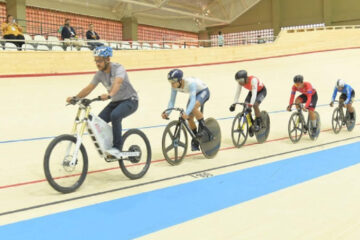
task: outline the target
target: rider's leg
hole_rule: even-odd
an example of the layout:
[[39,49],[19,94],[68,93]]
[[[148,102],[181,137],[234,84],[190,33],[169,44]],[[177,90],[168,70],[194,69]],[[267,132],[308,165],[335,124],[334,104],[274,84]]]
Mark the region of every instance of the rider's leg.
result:
[[127,100],[118,104],[113,110],[110,115],[111,123],[112,121],[113,139],[113,147],[119,150],[121,150],[122,138],[122,119],[128,116],[136,111],[138,107],[138,101],[136,100]]
[[257,102],[256,102],[253,107],[255,112],[255,117],[256,115],[254,129],[255,131],[259,131],[260,130],[261,120],[261,113],[259,107],[260,104]]
[[[195,136],[197,135],[197,129],[196,125],[194,121],[194,116],[192,113],[189,117],[188,122],[191,129]],[[194,137],[191,142],[191,147],[192,151],[196,151],[200,150],[199,147],[199,143]]]

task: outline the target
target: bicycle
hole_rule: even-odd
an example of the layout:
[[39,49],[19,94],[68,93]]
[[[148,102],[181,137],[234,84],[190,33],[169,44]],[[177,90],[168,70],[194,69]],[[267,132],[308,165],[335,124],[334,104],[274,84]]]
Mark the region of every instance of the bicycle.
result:
[[354,129],[356,120],[356,116],[355,107],[354,110],[354,120],[355,121],[351,122],[350,115],[347,109],[345,115],[344,114],[344,109],[343,111],[344,106],[344,102],[335,100],[334,102],[338,102],[339,103],[338,107],[335,108],[332,115],[332,128],[335,134],[338,134],[340,131],[342,127],[346,125],[348,131],[352,131]]
[[[96,115],[91,114],[91,103],[97,101],[101,101],[100,97],[93,99],[72,99],[69,105],[79,105],[71,134],[66,134],[60,135],[53,139],[48,146],[45,153],[43,166],[46,178],[50,185],[59,192],[64,193],[69,193],[74,191],[80,187],[84,181],[86,177],[88,169],[88,158],[87,153],[83,144],[83,136],[86,129],[94,143],[96,149],[100,156],[104,158],[106,162],[113,162],[118,161],[122,172],[130,179],[138,179],[144,176],[148,170],[151,162],[151,149],[149,141],[145,134],[138,129],[131,129],[125,132],[122,137],[122,150],[117,158],[108,155],[104,152],[111,147],[113,138],[112,131],[112,127]],[[127,166],[125,162],[131,163]]]
[[303,112],[303,104],[297,104],[295,103],[290,106],[295,105],[297,106],[297,111],[292,114],[289,120],[288,127],[288,132],[290,140],[294,143],[296,143],[301,139],[302,135],[307,133],[308,132],[309,132],[309,136],[311,140],[316,140],[319,135],[321,126],[320,117],[317,111],[315,111],[317,128],[315,132],[313,132],[313,128],[311,126],[310,115],[309,113],[307,121],[306,123],[305,118]]
[[262,143],[266,141],[268,137],[270,130],[270,119],[268,113],[265,111],[261,111],[261,122],[259,131],[254,131],[253,127],[254,125],[254,120],[251,113],[252,109],[247,107],[248,103],[234,103],[243,106],[243,110],[235,116],[232,125],[231,133],[232,137],[232,141],[235,147],[239,148],[244,145],[249,135],[252,137],[255,135],[258,143]]
[[[174,120],[167,125],[163,133],[162,140],[162,151],[165,158],[168,163],[172,165],[179,165],[182,161],[186,155],[188,144],[188,137],[186,131],[190,134],[191,138],[199,142],[200,148],[203,154],[207,158],[214,158],[219,150],[221,143],[221,132],[220,127],[217,121],[213,118],[206,118],[205,123],[206,127],[204,128],[205,134],[201,138],[197,138],[190,128],[186,120],[185,121],[182,117],[185,111],[181,108],[168,108],[163,113],[173,110],[178,111],[180,115],[178,120]],[[172,156],[168,153],[172,150],[174,150],[174,155]],[[179,148],[181,148],[183,153],[179,153]],[[203,112],[203,106],[200,111]]]

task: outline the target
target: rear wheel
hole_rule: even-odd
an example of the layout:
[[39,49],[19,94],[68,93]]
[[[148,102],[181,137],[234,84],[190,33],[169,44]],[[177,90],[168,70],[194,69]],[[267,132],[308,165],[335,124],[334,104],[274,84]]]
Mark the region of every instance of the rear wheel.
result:
[[75,151],[75,149],[77,138],[71,135],[65,134],[57,137],[51,141],[46,150],[44,158],[44,172],[47,180],[52,187],[56,190],[62,193],[69,193],[74,191],[81,186],[85,179],[87,174],[88,166],[88,159],[86,151],[83,145],[81,143],[80,149],[77,155],[74,165],[70,165]]
[[354,129],[356,122],[356,113],[355,108],[353,108],[354,110],[354,119],[351,123],[350,115],[348,111],[346,111],[346,118],[345,116],[346,122],[346,126],[348,131],[352,131]]
[[270,127],[270,119],[268,114],[266,111],[262,111],[261,114],[261,119],[260,130],[257,132],[255,132],[256,140],[257,138],[258,143],[262,143],[266,141],[269,135]]
[[144,133],[138,129],[131,129],[124,133],[122,140],[123,144],[121,149],[125,152],[134,152],[139,153],[139,156],[132,156],[125,159],[119,160],[119,164],[122,171],[129,179],[138,179],[144,176],[148,170],[150,166],[151,162],[151,147],[148,139]]
[[313,112],[316,114],[316,130],[314,133],[310,119],[308,120],[309,136],[311,140],[316,140],[318,137],[320,132],[321,126],[320,116],[317,111]]

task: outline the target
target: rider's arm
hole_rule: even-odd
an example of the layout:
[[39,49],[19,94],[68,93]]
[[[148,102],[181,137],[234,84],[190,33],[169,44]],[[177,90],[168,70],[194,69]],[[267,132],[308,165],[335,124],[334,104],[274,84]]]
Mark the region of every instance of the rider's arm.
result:
[[253,78],[251,83],[252,87],[252,96],[250,102],[251,105],[254,105],[257,95],[257,89],[258,83],[258,79],[254,78]]
[[185,113],[187,114],[185,115],[190,115],[190,114],[192,111],[196,103],[196,82],[195,84],[194,82],[189,85],[190,100],[187,108]]
[[334,91],[332,96],[332,100],[330,101],[334,102],[338,91],[337,87],[335,85]]
[[[171,90],[171,96],[170,100],[168,104],[168,108],[173,108],[175,103],[177,92],[176,90],[172,89]],[[172,110],[170,110],[165,113],[168,115],[170,115],[171,111]]]
[[90,84],[81,90],[75,97],[78,98],[86,98],[84,97],[88,96],[95,88],[97,86],[92,83],[90,83]]
[[240,96],[241,91],[242,87],[240,84],[236,84],[238,85],[237,88],[236,93],[234,99],[234,103],[237,103]]
[[295,96],[296,91],[296,87],[293,85],[291,93],[290,101],[289,102],[289,106],[293,104]]
[[109,93],[109,96],[113,97],[120,89],[121,85],[123,81],[123,78],[120,77],[116,77],[112,85],[111,89]]
[[347,97],[346,101],[343,103],[348,104],[350,102],[351,98],[351,94],[352,88],[348,85],[346,84],[345,86]]
[[305,108],[309,108],[310,102],[311,104],[312,97],[314,90],[311,85],[310,83],[305,83],[305,85],[306,93],[305,93],[307,97],[307,101],[305,105]]

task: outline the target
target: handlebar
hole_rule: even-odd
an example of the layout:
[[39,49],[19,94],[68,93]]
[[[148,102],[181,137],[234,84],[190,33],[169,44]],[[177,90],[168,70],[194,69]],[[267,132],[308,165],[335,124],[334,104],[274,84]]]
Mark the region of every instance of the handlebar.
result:
[[[98,101],[102,101],[101,96],[99,96],[93,99],[81,98],[82,99],[77,98],[73,98],[71,99],[69,104],[68,104],[65,106],[72,105],[76,105],[78,103],[83,105],[87,107],[88,106],[93,102]],[[111,99],[111,96],[108,96],[108,99]]]
[[[181,116],[182,115],[184,114],[184,109],[180,108],[169,108],[165,110],[164,110],[162,114],[163,114],[169,111],[176,110],[174,111],[179,111]],[[169,120],[168,116],[167,118],[164,119]]]

